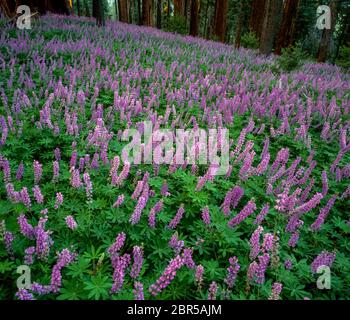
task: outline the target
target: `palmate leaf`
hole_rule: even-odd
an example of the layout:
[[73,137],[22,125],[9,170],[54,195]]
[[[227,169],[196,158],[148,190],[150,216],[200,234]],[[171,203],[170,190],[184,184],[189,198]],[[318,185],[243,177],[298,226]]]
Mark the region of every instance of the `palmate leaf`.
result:
[[67,266],[68,272],[67,270],[67,275],[69,275],[75,278],[81,277],[85,274],[83,273],[87,273],[90,267],[90,264],[89,259],[82,257],[80,257],[77,261]]
[[99,273],[97,276],[92,276],[90,280],[84,282],[84,290],[88,291],[88,298],[90,299],[94,299],[98,300],[101,298],[107,298],[109,295],[109,290],[111,289],[112,285],[111,279],[109,277],[100,275]]
[[80,282],[72,280],[63,280],[63,284],[61,289],[60,290],[60,294],[57,298],[57,300],[77,300],[84,299],[88,298],[86,293],[83,289]]

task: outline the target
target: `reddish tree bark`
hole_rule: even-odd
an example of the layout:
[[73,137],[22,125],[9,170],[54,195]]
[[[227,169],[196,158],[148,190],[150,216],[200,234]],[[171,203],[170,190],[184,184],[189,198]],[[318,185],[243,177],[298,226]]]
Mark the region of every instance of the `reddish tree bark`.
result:
[[127,0],[118,0],[119,16],[119,21],[121,22],[128,23],[128,11]]
[[196,36],[198,35],[199,23],[199,11],[200,9],[199,0],[192,0],[191,3],[191,9],[190,28],[190,35],[192,36]]
[[282,5],[283,5],[282,1],[278,0],[268,0],[266,3],[266,7],[265,11],[266,13],[263,25],[261,37],[260,42],[260,52],[263,54],[267,54],[271,53],[273,46],[276,33],[278,18],[282,10]]
[[146,26],[152,26],[152,1],[150,0],[143,0],[142,3],[142,24]]
[[174,14],[177,15],[183,16],[184,14],[184,0],[174,0]]
[[242,1],[240,4],[240,10],[238,22],[236,27],[235,42],[235,48],[240,48],[241,36],[241,34],[245,18],[244,2]]
[[331,14],[331,29],[325,29],[323,30],[317,56],[318,63],[322,63],[326,62],[328,55],[329,48],[332,36],[334,31],[336,14],[336,0],[332,0],[330,4]]
[[299,10],[300,0],[285,0],[284,4],[282,21],[280,29],[277,38],[275,48],[275,53],[279,55],[281,54],[282,49],[290,46],[294,43],[296,27],[296,23],[298,16]]
[[215,18],[214,21],[214,34],[218,39],[219,41],[224,42],[225,42],[226,29],[227,23],[228,2],[228,0],[216,0]]
[[251,14],[249,20],[249,31],[254,32],[259,40],[260,41],[265,14],[266,10],[266,2],[269,0],[253,0]]

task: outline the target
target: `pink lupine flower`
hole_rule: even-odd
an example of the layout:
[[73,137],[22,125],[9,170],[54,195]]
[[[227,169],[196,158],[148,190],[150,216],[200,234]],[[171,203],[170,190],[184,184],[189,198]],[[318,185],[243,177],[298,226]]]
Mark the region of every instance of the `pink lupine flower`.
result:
[[173,229],[177,228],[176,227],[179,223],[182,218],[185,211],[183,205],[183,203],[178,210],[176,214],[173,219],[172,219],[168,225],[168,228]]
[[59,176],[59,163],[58,161],[54,161],[53,164],[53,181],[54,183],[58,182]]
[[34,170],[34,180],[35,184],[38,184],[40,182],[42,175],[42,163],[41,165],[38,161],[34,160],[33,164]]
[[88,203],[91,203],[92,201],[92,192],[93,188],[89,173],[87,172],[85,172],[83,176],[83,180],[84,180],[86,194]]
[[77,228],[77,224],[73,217],[74,216],[68,215],[70,216],[66,216],[65,219],[66,224],[68,227],[69,228],[72,230],[73,230]]
[[107,252],[112,255],[114,255],[118,253],[118,252],[124,244],[126,238],[126,234],[123,232],[122,232],[117,235],[117,236],[114,243],[108,248]]
[[80,178],[80,173],[78,169],[71,168],[71,180],[70,178],[71,186],[74,188],[80,188],[83,184]]
[[279,300],[280,298],[280,294],[282,290],[282,286],[283,287],[281,283],[275,282],[272,286],[271,295],[269,296],[269,300]]
[[240,212],[240,213],[233,218],[228,222],[228,226],[231,228],[238,225],[239,224],[256,210],[256,205],[254,201],[252,200],[250,200]]
[[113,205],[114,208],[116,208],[120,206],[121,206],[124,201],[125,198],[123,194],[121,195],[119,195],[117,199]]
[[135,282],[134,285],[134,291],[133,289],[134,299],[137,300],[144,300],[143,286],[141,282]]
[[34,186],[33,190],[34,196],[36,200],[36,201],[38,204],[42,204],[44,202],[44,198],[42,194],[39,186],[37,185],[35,186]]
[[59,192],[57,193],[56,194],[56,201],[54,207],[55,211],[56,210],[62,205],[63,201],[63,194]]
[[167,267],[164,271],[162,275],[157,279],[155,283],[150,286],[149,289],[150,293],[154,296],[158,295],[158,294],[168,286],[175,277],[178,270],[182,267],[184,263],[183,258],[178,255],[173,259],[172,259]]
[[216,300],[217,293],[218,289],[217,284],[215,281],[213,281],[210,286],[208,296],[208,300]]
[[138,277],[142,268],[143,260],[143,251],[140,247],[136,246],[134,246],[133,251],[133,260],[134,260],[130,274],[131,277],[135,279],[136,278]]
[[256,283],[259,284],[263,284],[265,281],[265,272],[269,263],[270,259],[270,255],[266,253],[263,255],[258,257],[259,263],[256,269],[255,275],[256,277]]
[[203,208],[202,211],[202,219],[206,225],[210,225],[211,221],[210,219],[210,215],[208,206],[207,206]]
[[16,296],[19,300],[35,300],[34,296],[27,290],[25,289],[18,289],[18,293],[17,291]]
[[310,227],[311,230],[315,231],[320,229],[329,213],[333,206],[338,196],[337,195],[333,195],[329,200],[326,205],[326,206],[321,209],[319,214],[317,218],[314,222]]
[[257,257],[260,252],[260,235],[261,235],[263,231],[263,227],[259,226],[254,232],[251,237],[250,240],[250,253],[249,257],[252,261],[253,260]]
[[130,166],[131,166],[130,163],[126,162],[125,162],[122,170],[120,174],[116,180],[116,185],[121,186],[121,185],[126,178],[127,180],[128,174],[129,176]]
[[265,204],[253,223],[257,225],[260,225],[265,218],[269,211],[269,204]]
[[202,286],[203,281],[204,267],[202,265],[198,265],[196,268],[195,277],[196,283],[199,288],[203,287]]
[[229,258],[229,261],[230,265],[227,269],[227,273],[228,272],[226,279],[225,277],[225,282],[228,286],[229,289],[232,289],[233,286],[237,276],[237,272],[238,273],[240,269],[240,265],[238,263],[238,258],[234,256],[234,257]]
[[28,191],[26,187],[23,187],[21,191],[20,192],[20,196],[23,203],[27,208],[30,208],[31,206],[31,202]]
[[163,200],[159,200],[150,211],[149,217],[148,219],[149,225],[151,228],[155,228],[156,222],[156,216],[163,208]]
[[314,260],[311,265],[311,269],[313,273],[316,273],[319,267],[326,266],[331,267],[335,259],[336,255],[336,253],[324,251],[322,251]]
[[192,258],[193,250],[189,248],[185,248],[183,252],[183,259],[184,263],[188,268],[193,269],[196,267],[195,263]]
[[178,237],[177,233],[175,233],[171,238],[169,242],[169,246],[173,249],[175,250],[175,255],[179,255],[181,251],[184,246],[184,242],[183,240],[179,240]]
[[31,247],[29,247],[26,249],[25,250],[24,264],[28,265],[32,265],[34,261],[33,256],[33,255],[35,252],[35,247],[33,246]]

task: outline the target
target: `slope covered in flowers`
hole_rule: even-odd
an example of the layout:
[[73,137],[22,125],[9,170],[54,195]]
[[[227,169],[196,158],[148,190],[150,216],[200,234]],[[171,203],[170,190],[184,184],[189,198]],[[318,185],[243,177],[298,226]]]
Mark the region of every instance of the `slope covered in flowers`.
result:
[[[274,75],[271,71],[274,57],[264,57],[243,49],[236,51],[230,46],[161,32],[154,29],[109,22],[105,28],[97,28],[93,20],[73,17],[45,16],[34,22],[32,30],[21,31],[8,27],[0,32],[0,222],[0,299],[305,299],[349,299],[350,269],[350,216],[349,212],[350,144],[350,75],[333,66],[310,64],[291,74]],[[230,137],[230,168],[225,176],[211,176],[208,165],[130,165],[121,161],[121,131],[129,127],[143,131],[142,120],[149,120],[158,128],[228,128]],[[26,264],[31,267],[31,286],[18,291],[16,267]],[[331,290],[317,289],[317,268],[323,265],[331,268]]]

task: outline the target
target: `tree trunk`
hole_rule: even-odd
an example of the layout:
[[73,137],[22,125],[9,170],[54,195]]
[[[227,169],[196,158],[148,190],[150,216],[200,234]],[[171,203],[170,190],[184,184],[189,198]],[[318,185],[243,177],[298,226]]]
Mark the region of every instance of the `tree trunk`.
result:
[[190,35],[192,36],[196,36],[198,35],[199,19],[199,0],[192,0],[191,3],[191,9],[190,28]]
[[78,16],[81,16],[80,2],[81,1],[77,0],[77,10]]
[[240,48],[241,36],[241,34],[245,18],[244,2],[241,2],[240,5],[240,10],[238,22],[236,27],[235,42],[235,48]]
[[119,4],[119,21],[121,22],[128,23],[128,15],[127,4],[127,0],[118,0]]
[[277,38],[275,49],[275,53],[279,55],[281,54],[282,48],[290,47],[294,43],[296,27],[296,23],[298,16],[299,10],[300,0],[285,0],[284,5],[283,12],[283,16],[281,26]]
[[146,26],[152,26],[152,1],[150,0],[143,0],[142,3],[142,24]]
[[138,24],[141,25],[142,25],[142,17],[141,4],[141,0],[138,0]]
[[167,11],[168,17],[169,19],[170,17],[170,12],[171,8],[170,4],[170,0],[168,0],[167,3],[168,13]]
[[266,4],[268,0],[253,0],[251,13],[249,21],[249,31],[254,32],[260,42],[261,37],[263,24],[265,16],[266,6]]
[[282,8],[283,2],[279,0],[268,0],[266,4],[266,13],[263,26],[261,38],[260,43],[260,52],[263,54],[267,54],[271,53],[273,47],[278,21]]
[[228,0],[216,0],[216,4],[214,28],[214,34],[218,39],[219,41],[224,42],[225,42],[226,29],[227,23],[228,2]]
[[115,15],[117,21],[118,18],[118,5],[117,0],[114,0],[115,10]]
[[335,25],[336,12],[336,0],[332,0],[330,4],[331,14],[331,29],[325,29],[322,31],[322,35],[318,51],[317,58],[318,62],[321,63],[325,63],[327,59],[328,55],[329,48]]
[[105,26],[105,15],[104,8],[102,0],[93,0],[93,15],[96,19],[96,22],[99,27],[104,26]]
[[160,29],[161,29],[162,21],[162,5],[161,0],[157,0],[157,28]]
[[184,0],[174,0],[174,15],[184,16]]
[[132,25],[133,21],[133,12],[134,2],[133,0],[129,0],[128,3],[128,12],[129,20],[128,18],[129,23],[131,23]]
[[207,37],[207,33],[208,17],[209,1],[207,0],[206,5],[205,13],[204,26],[204,31],[205,37]]

